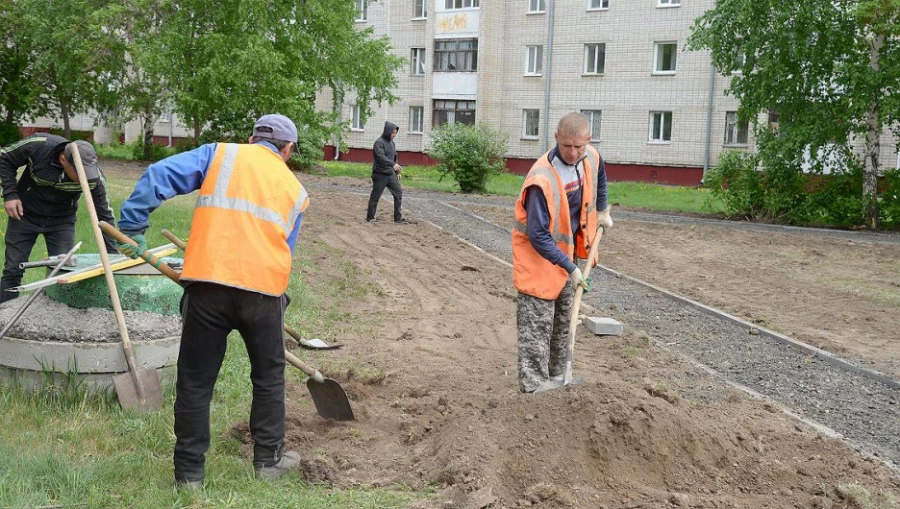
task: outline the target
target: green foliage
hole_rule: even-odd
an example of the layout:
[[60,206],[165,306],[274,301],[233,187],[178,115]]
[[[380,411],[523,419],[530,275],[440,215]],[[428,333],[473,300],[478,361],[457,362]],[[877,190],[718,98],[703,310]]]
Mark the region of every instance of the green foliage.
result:
[[[81,140],[92,141],[94,132],[91,130],[74,130],[70,129],[70,132],[68,138],[71,141]],[[51,128],[47,130],[51,134],[66,137],[65,130],[61,128]]]
[[505,161],[503,157],[507,150],[507,137],[499,131],[486,124],[470,125],[456,123],[444,125],[433,131],[431,144],[427,149],[428,155],[440,161],[437,167],[442,176],[451,176],[458,184],[462,193],[485,192],[486,181],[491,176],[505,171]]
[[127,145],[131,148],[132,160],[154,162],[164,158],[175,153],[175,150],[168,147],[154,144],[152,143],[145,145],[144,140],[140,138]]
[[879,210],[881,218],[881,225],[886,228],[896,229],[900,229],[900,170],[895,169],[886,171],[883,179],[884,189],[880,196]]
[[0,121],[0,147],[3,147],[21,139],[21,134],[16,124],[12,122]]

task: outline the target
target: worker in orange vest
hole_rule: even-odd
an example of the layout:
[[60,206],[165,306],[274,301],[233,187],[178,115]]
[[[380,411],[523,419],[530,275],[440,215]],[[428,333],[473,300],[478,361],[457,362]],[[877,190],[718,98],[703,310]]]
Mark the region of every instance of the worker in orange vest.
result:
[[276,479],[300,465],[298,453],[283,450],[285,430],[283,316],[294,248],[309,199],[306,191],[286,164],[298,141],[296,125],[284,115],[271,114],[257,119],[248,144],[215,143],[169,157],[149,166],[122,207],[119,226],[138,246],[119,244],[120,252],[135,258],[147,248],[144,235],[150,213],[166,199],[199,190],[181,280],[187,284],[181,306],[183,328],[177,365],[174,466],[176,487],[201,489],[205,473],[205,455],[210,443],[209,410],[214,386],[225,355],[228,333],[239,330],[249,355],[253,393],[249,425],[254,444],[253,461],[256,478]]
[[517,290],[518,380],[521,392],[533,392],[552,379],[560,379],[564,375],[566,346],[569,333],[569,321],[576,286],[590,287],[576,261],[587,257],[599,223],[607,229],[613,225],[607,200],[605,164],[597,151],[590,144],[590,124],[586,116],[573,112],[561,117],[555,135],[557,145],[534,163],[523,184],[515,208],[515,220],[512,238],[514,284]]

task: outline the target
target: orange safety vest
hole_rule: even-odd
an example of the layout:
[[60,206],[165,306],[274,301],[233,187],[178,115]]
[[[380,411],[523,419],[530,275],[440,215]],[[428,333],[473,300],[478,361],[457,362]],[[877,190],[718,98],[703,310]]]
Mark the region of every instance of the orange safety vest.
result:
[[533,165],[524,182],[515,209],[515,220],[512,236],[513,278],[515,287],[522,293],[547,300],[555,300],[565,286],[568,276],[565,268],[553,264],[538,253],[532,245],[527,234],[527,222],[525,202],[528,187],[536,186],[542,190],[548,206],[550,232],[558,248],[573,259],[573,255],[583,258],[588,257],[588,247],[593,241],[597,228],[596,189],[600,156],[592,146],[587,146],[582,163],[582,204],[580,222],[581,227],[576,238],[571,230],[570,210],[563,183],[548,158],[549,152],[540,157]]
[[274,296],[281,296],[287,288],[292,259],[291,250],[286,240],[299,217],[309,204],[308,194],[286,165],[281,156],[264,145],[219,143],[201,187],[194,211],[189,243],[185,255],[182,280],[211,282]]

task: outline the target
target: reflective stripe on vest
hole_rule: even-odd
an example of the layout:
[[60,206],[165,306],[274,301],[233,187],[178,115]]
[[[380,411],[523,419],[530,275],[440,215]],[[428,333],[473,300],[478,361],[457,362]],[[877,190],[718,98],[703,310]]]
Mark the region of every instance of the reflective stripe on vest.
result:
[[228,197],[227,192],[234,169],[239,147],[235,144],[226,144],[222,163],[214,190],[213,195],[202,195],[198,197],[196,207],[215,207],[247,213],[258,219],[274,223],[289,233],[293,228],[294,224],[299,216],[308,197],[308,193],[301,186],[301,193],[291,210],[287,222],[282,218],[281,214],[271,209],[255,204],[243,199]]

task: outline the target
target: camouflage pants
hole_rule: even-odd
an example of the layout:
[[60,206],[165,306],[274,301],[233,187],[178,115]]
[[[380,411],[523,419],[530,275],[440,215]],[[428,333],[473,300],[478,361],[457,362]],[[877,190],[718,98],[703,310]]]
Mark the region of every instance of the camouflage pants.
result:
[[570,316],[574,298],[574,286],[568,281],[557,300],[545,300],[519,292],[517,302],[518,368],[519,387],[522,392],[532,392],[552,377],[563,376],[565,368],[565,357],[570,325]]

